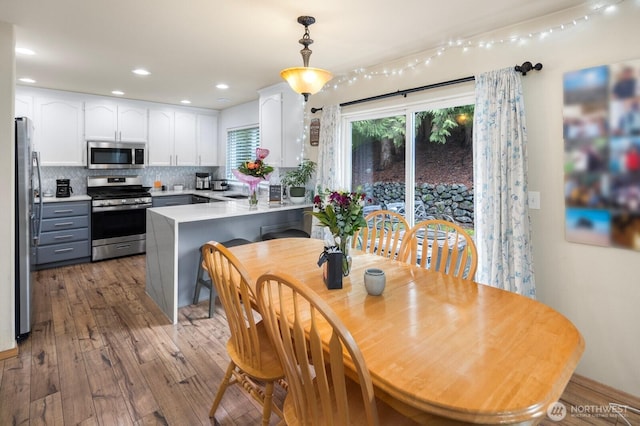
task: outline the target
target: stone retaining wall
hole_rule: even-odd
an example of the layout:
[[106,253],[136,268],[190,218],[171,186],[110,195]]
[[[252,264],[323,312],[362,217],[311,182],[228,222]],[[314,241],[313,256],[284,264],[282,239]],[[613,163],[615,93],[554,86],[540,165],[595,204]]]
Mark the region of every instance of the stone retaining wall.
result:
[[[416,199],[422,200],[425,208],[426,215],[438,218],[453,218],[456,223],[473,226],[474,220],[474,206],[473,189],[468,188],[463,184],[422,184],[415,189]],[[367,196],[373,200],[372,204],[378,204],[387,209],[388,203],[397,202],[403,202],[405,197],[404,183],[376,182],[377,183],[364,185],[363,189]]]

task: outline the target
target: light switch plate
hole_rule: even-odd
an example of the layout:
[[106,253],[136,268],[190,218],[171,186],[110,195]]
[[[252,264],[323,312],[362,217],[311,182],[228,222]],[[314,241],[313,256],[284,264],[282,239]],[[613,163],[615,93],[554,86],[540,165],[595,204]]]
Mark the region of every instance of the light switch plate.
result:
[[540,192],[536,191],[529,191],[528,194],[528,207],[531,209],[540,209]]

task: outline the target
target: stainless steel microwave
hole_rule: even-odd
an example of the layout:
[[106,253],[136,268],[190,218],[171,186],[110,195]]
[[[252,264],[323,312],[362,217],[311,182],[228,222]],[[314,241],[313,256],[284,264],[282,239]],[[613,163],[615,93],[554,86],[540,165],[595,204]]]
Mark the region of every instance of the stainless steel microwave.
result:
[[146,143],[122,142],[87,141],[87,168],[92,169],[129,169],[144,168],[146,164]]

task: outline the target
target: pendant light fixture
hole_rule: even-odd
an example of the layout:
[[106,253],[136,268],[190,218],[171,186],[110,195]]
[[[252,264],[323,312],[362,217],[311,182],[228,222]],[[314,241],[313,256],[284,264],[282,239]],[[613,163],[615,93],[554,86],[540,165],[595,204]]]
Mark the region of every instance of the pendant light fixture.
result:
[[314,94],[321,90],[326,83],[334,77],[329,71],[322,69],[309,67],[309,58],[312,52],[308,47],[313,41],[310,36],[308,27],[315,22],[315,18],[311,16],[300,16],[296,21],[305,27],[305,32],[303,36],[299,41],[304,47],[300,52],[303,59],[303,67],[293,67],[282,70],[280,74],[289,84],[294,91],[304,96],[306,102],[309,95]]

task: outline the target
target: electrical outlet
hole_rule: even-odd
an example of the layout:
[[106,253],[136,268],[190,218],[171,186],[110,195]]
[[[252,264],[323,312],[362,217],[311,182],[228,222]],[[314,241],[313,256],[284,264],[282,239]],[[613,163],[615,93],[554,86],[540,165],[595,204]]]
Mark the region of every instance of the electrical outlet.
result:
[[529,191],[528,194],[528,205],[529,209],[540,209],[540,192],[536,191]]

